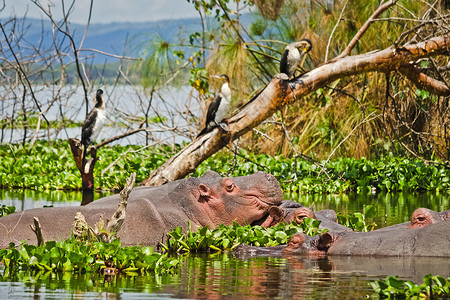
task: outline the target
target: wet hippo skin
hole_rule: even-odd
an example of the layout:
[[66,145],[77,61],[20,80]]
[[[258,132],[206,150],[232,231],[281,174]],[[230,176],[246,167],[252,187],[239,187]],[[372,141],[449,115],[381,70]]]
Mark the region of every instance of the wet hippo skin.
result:
[[[411,222],[399,224],[368,232],[330,232],[312,237],[299,233],[294,235],[287,246],[282,245],[274,247],[256,247],[245,245],[241,245],[235,249],[235,254],[242,257],[255,256],[274,256],[305,255],[322,256],[327,255],[350,256],[371,256],[424,257],[450,257],[450,222],[446,218],[448,211],[438,213],[425,209],[418,209],[413,215]],[[427,225],[414,227],[416,218],[420,221],[430,220],[433,222],[426,222]],[[435,217],[433,218],[423,216],[424,212]]]
[[283,254],[314,254],[356,256],[407,256],[430,257],[450,257],[450,222],[440,222],[421,228],[399,228],[395,230],[376,230],[369,232],[342,232],[334,234],[327,233],[314,237],[309,237],[302,234],[298,234],[294,235],[288,245],[282,250]]
[[269,209],[269,215],[261,226],[266,227],[275,226],[282,222],[288,224],[294,221],[299,224],[302,223],[303,219],[307,217],[316,219],[320,221],[319,229],[327,229],[331,232],[352,231],[351,229],[343,225],[337,223],[337,215],[334,210],[327,209],[315,212],[310,208],[304,206],[297,202],[289,200],[285,200],[278,206],[274,206]]
[[[186,178],[158,187],[142,187],[134,189],[129,196],[124,224],[118,235],[123,245],[155,246],[162,241],[170,230],[178,226],[187,229],[189,220],[193,229],[208,225],[212,227],[222,224],[231,225],[234,221],[242,225],[251,223],[266,217],[270,206],[280,204],[282,200],[282,191],[276,178],[271,175],[261,172],[246,176],[227,178],[223,178],[217,173],[211,171],[199,178]],[[69,237],[76,213],[81,212],[85,217],[88,224],[93,226],[102,214],[105,219],[110,218],[116,210],[119,202],[119,194],[100,199],[83,207],[64,207],[31,209],[16,213],[0,218],[0,248],[6,248],[11,241],[18,245],[23,240],[34,244],[38,243],[30,227],[33,222],[33,217],[38,217],[43,231],[44,240],[59,240]]]

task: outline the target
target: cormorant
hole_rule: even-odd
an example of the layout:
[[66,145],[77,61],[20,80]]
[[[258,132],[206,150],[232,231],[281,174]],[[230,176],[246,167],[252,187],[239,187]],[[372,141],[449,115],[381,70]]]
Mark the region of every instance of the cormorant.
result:
[[[312,44],[310,40],[306,39],[302,39],[301,41],[292,43],[286,46],[282,55],[280,62],[280,73],[284,73],[288,75],[289,78],[294,75],[294,74],[301,59],[302,55],[308,53],[312,48]],[[302,53],[298,49],[302,47]]]
[[100,89],[98,89],[96,95],[96,102],[94,107],[87,116],[85,121],[82,127],[81,141],[84,146],[84,154],[83,158],[85,157],[86,151],[89,146],[94,143],[100,132],[106,120],[105,106],[105,102],[103,98],[103,91]]
[[218,95],[214,98],[209,106],[207,111],[205,127],[197,136],[198,137],[210,131],[217,126],[226,117],[229,112],[231,105],[231,91],[229,87],[229,77],[225,74],[218,75],[220,76],[215,75],[210,77],[221,78],[223,81],[223,85],[222,83],[221,89]]

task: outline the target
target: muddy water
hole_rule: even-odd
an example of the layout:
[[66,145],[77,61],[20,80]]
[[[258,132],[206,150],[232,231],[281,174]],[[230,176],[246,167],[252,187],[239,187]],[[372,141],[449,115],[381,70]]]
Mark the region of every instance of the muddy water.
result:
[[[180,270],[175,274],[165,275],[129,276],[121,275],[106,277],[95,274],[82,275],[41,273],[33,275],[18,274],[10,278],[0,270],[0,299],[111,299],[119,298],[134,299],[252,299],[259,298],[282,299],[358,299],[374,296],[367,280],[383,279],[389,275],[398,275],[403,279],[421,283],[424,275],[431,273],[435,275],[450,276],[450,266],[448,259],[430,258],[404,258],[390,257],[378,258],[356,257],[330,257],[322,258],[300,257],[265,257],[245,259],[239,259],[230,254],[208,254],[185,257],[182,262]],[[370,204],[377,207],[378,214],[374,221],[381,227],[407,221],[414,210],[419,207],[426,207],[436,210],[450,209],[448,194],[379,194],[355,195],[300,196],[297,200],[307,205],[314,203],[315,209],[331,208],[344,214],[363,211],[364,206]],[[46,205],[76,205],[81,198],[81,194],[74,193],[68,194],[65,203],[64,195],[39,193],[25,194],[18,192],[0,192],[0,204],[13,205],[23,209]]]

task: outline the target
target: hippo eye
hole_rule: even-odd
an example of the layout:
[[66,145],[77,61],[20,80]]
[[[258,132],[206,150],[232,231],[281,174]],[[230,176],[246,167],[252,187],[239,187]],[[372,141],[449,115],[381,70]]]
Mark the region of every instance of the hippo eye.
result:
[[232,192],[234,189],[235,185],[232,183],[226,186],[227,193],[228,192]]
[[289,242],[288,245],[294,248],[296,248],[300,247],[304,240],[304,237],[300,236],[293,236]]

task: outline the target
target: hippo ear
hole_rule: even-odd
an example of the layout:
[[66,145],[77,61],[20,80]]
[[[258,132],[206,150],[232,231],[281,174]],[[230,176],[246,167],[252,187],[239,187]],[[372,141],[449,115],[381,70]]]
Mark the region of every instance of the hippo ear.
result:
[[314,204],[313,202],[309,208],[310,210],[314,212]]
[[283,210],[277,206],[271,206],[268,211],[270,216],[276,223],[278,223],[282,220],[283,216]]
[[333,241],[333,236],[327,232],[325,233],[320,235],[319,238],[318,245],[318,249],[323,251],[327,251],[330,246],[332,245]]
[[200,196],[201,197],[210,197],[211,195],[211,190],[209,186],[208,188],[208,186],[204,184],[201,184],[197,187],[199,188]]

